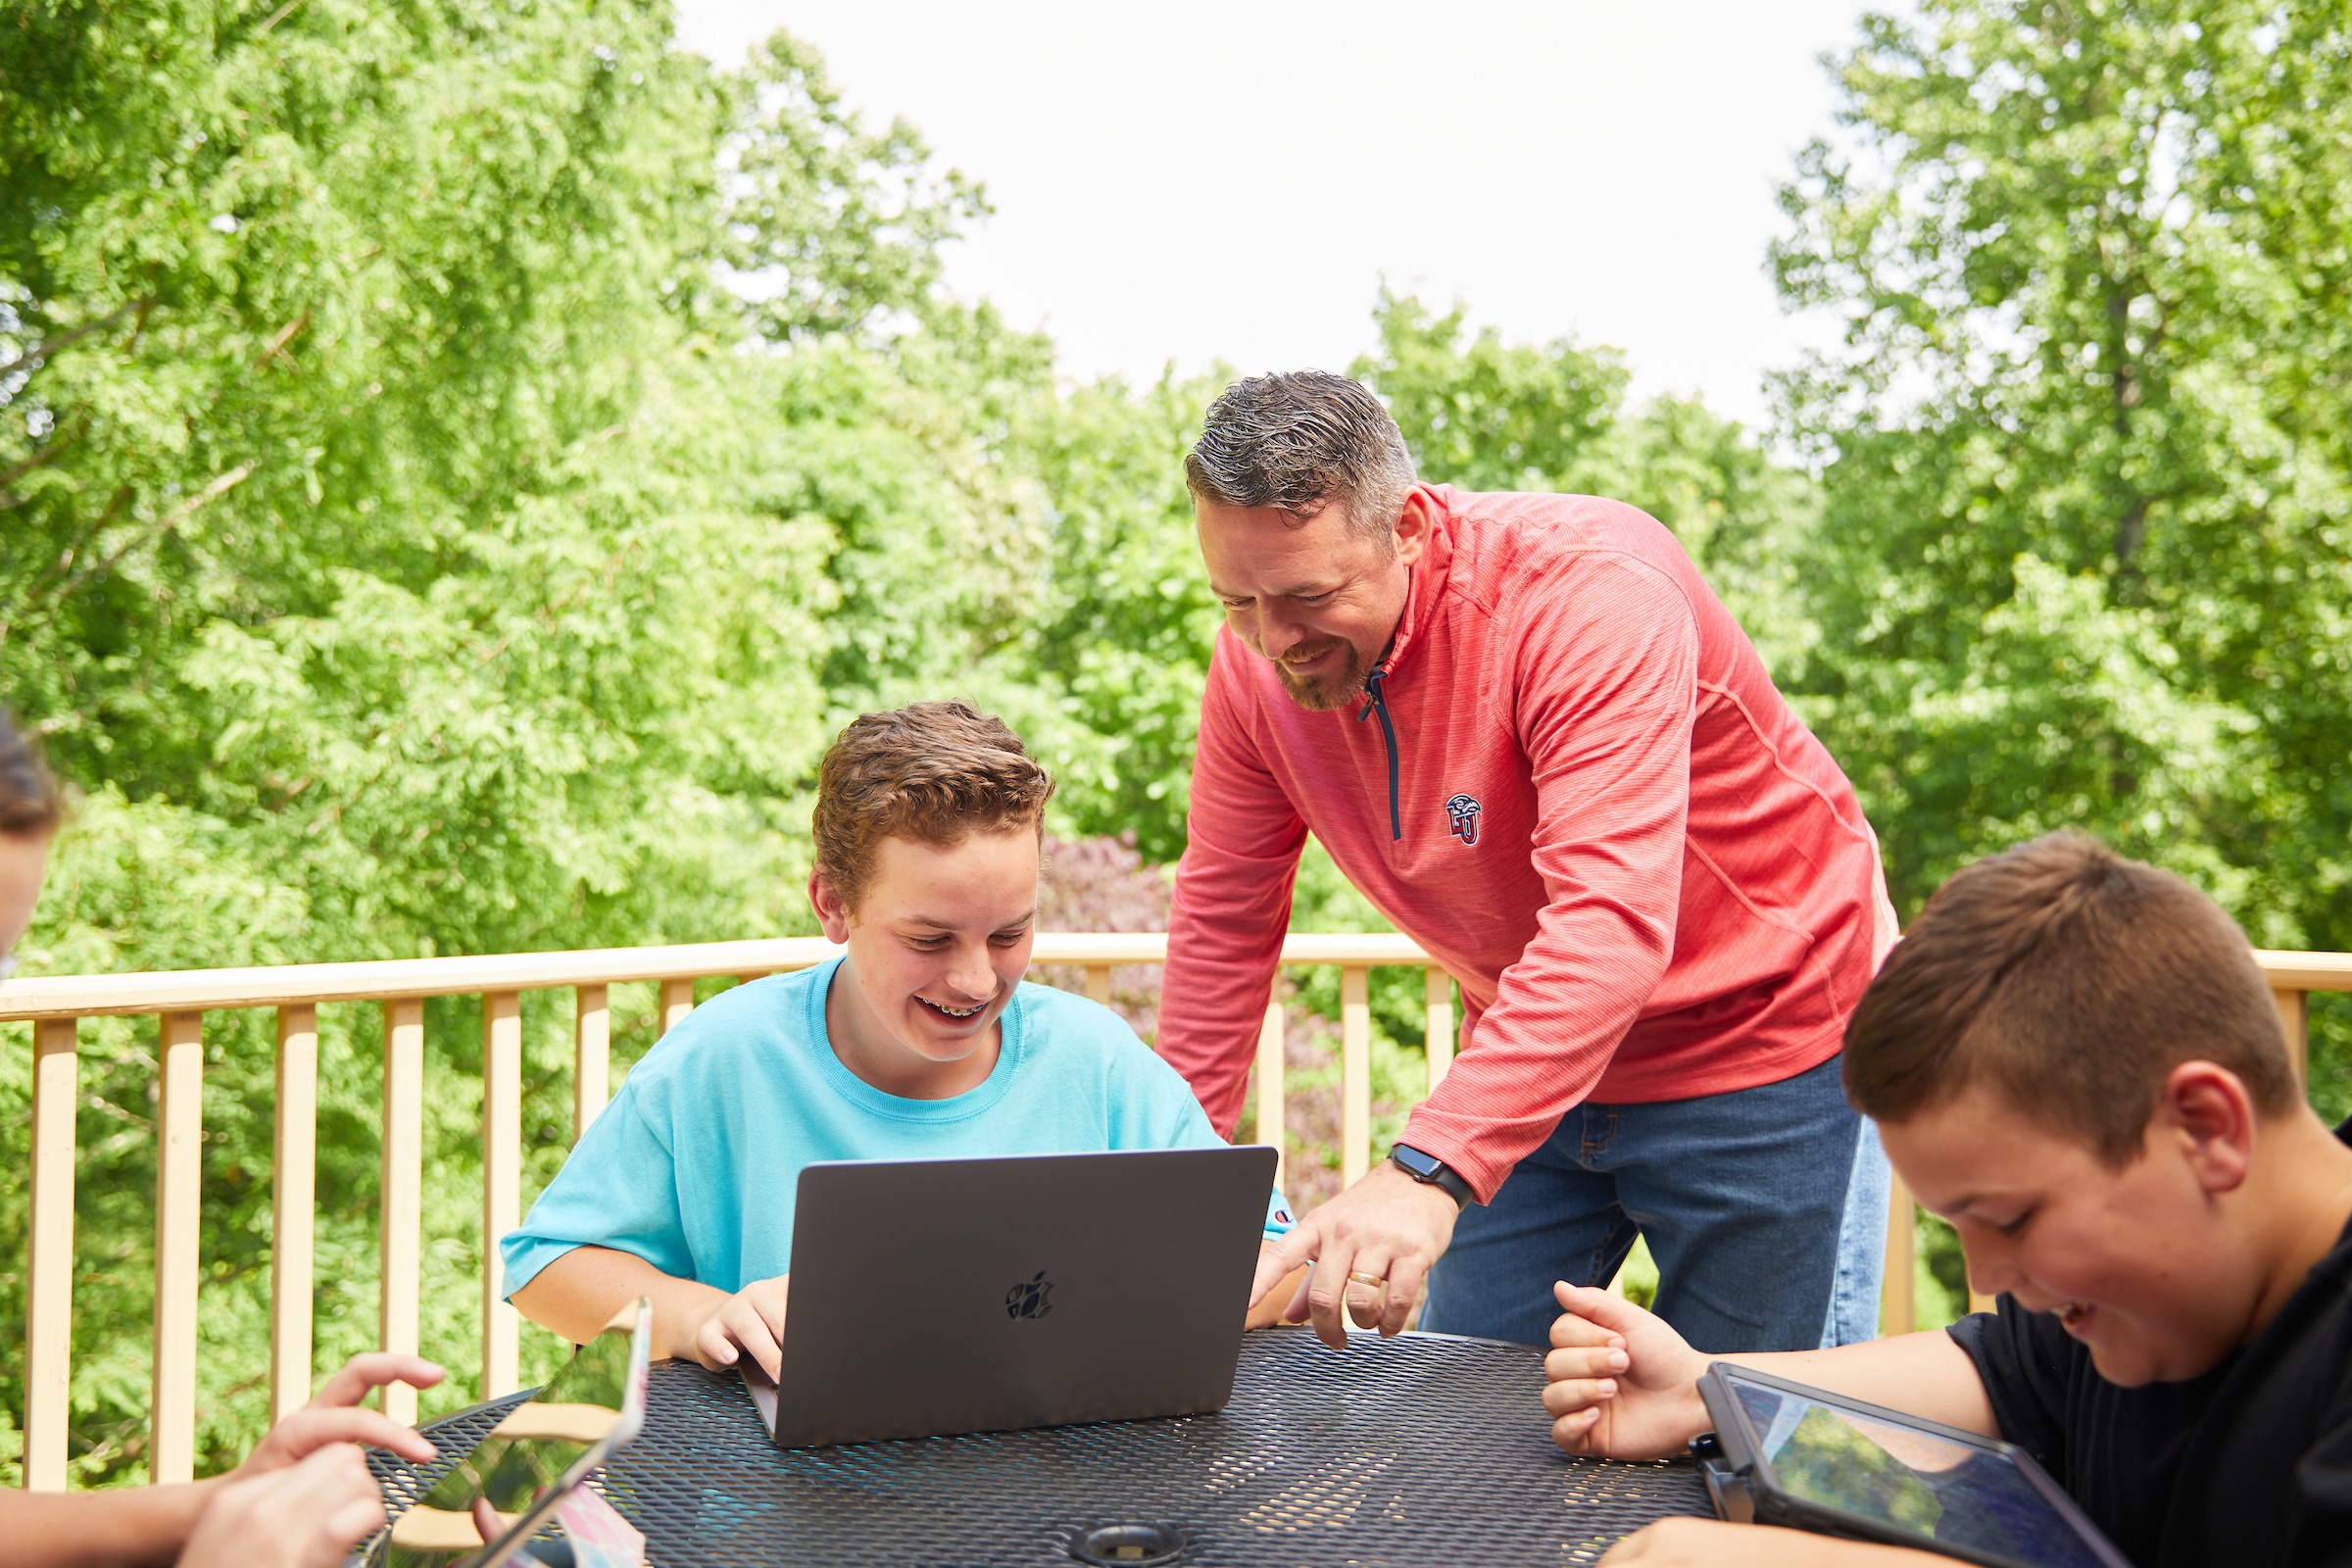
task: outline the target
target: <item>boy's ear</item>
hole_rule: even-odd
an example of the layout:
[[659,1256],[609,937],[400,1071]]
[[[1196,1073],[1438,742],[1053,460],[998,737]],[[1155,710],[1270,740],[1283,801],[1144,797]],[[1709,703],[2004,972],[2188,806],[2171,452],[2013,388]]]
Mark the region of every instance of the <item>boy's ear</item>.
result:
[[849,907],[820,866],[811,872],[808,887],[808,896],[827,940],[837,945],[846,945],[849,936],[850,918]]
[[2215,1062],[2194,1059],[2176,1064],[2165,1080],[2152,1120],[2151,1133],[2177,1144],[2202,1187],[2211,1195],[2234,1190],[2244,1182],[2252,1157],[2256,1118],[2250,1095],[2239,1076]]

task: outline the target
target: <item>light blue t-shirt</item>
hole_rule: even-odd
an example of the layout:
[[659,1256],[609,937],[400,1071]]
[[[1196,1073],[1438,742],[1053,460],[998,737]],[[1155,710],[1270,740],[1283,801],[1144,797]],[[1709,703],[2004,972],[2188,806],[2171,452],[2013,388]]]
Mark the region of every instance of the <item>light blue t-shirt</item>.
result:
[[[1222,1144],[1183,1078],[1142,1044],[1118,1014],[1084,998],[1024,982],[1002,1015],[1000,1058],[985,1082],[943,1101],[899,1098],[862,1082],[840,1061],[827,1041],[823,1005],[840,960],[740,986],[697,1008],[637,1064],[518,1228],[500,1243],[510,1297],[555,1258],[582,1244],[633,1252],[664,1273],[733,1291],[789,1271],[798,1172],[822,1160],[948,1157],[1217,1147]],[[1265,1236],[1278,1237],[1291,1227],[1279,1191],[1270,1200]]]

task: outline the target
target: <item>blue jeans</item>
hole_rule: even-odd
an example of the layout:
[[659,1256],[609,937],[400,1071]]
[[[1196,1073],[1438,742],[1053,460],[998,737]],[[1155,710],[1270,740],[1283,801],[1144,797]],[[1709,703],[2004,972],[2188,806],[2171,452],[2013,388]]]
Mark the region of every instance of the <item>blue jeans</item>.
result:
[[1660,1271],[1655,1309],[1696,1348],[1725,1352],[1798,1349],[1874,1337],[1886,1224],[1886,1166],[1874,1134],[1843,1099],[1835,1058],[1780,1083],[1678,1102],[1580,1104],[1509,1176],[1492,1203],[1463,1210],[1448,1250],[1433,1271],[1420,1326],[1433,1331],[1543,1345],[1559,1310],[1550,1292],[1554,1280],[1600,1286],[1612,1278],[1642,1234]]

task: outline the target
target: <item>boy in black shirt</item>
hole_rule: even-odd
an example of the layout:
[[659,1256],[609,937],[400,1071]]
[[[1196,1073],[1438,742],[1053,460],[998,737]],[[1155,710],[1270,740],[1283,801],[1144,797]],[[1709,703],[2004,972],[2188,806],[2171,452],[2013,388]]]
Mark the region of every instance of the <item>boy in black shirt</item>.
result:
[[[2126,1554],[2140,1565],[2352,1565],[2352,1148],[2314,1116],[2295,1082],[2272,997],[2242,933],[2187,883],[2074,835],[2054,835],[1968,867],[1936,894],[1863,999],[1848,1028],[1843,1074],[1849,1100],[1878,1119],[1888,1153],[1920,1201],[1957,1226],[1977,1289],[1999,1293],[1997,1309],[1937,1331],[1818,1351],[1722,1357],[2017,1444],[2033,1453]],[[1709,1362],[1657,1318],[1603,1292],[1561,1286],[1544,1402],[1567,1450],[1638,1459],[1675,1452],[1709,1423],[1693,1383]],[[1921,1565],[1948,1558],[1780,1530],[1677,1519],[1631,1537],[1604,1563]]]

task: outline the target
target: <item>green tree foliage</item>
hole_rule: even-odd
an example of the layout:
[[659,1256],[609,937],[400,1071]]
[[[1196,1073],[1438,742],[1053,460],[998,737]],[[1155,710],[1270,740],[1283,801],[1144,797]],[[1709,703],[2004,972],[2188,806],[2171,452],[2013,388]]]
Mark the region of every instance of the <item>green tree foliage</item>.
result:
[[753,46],[746,70],[728,83],[732,127],[719,152],[725,234],[717,255],[733,276],[751,331],[774,342],[868,331],[891,316],[927,319],[937,310],[938,245],[988,209],[980,189],[956,171],[937,171],[917,132],[902,121],[874,133],[843,110],[817,51],[787,32]]
[[1791,428],[1821,466],[1826,522],[1812,540],[1820,644],[1805,680],[1832,745],[1865,790],[1906,906],[1983,851],[2056,825],[2081,826],[2191,874],[2218,893],[2262,940],[2340,946],[2352,937],[2352,641],[2347,641],[2347,485],[2343,225],[2352,219],[2352,31],[2339,5],[1929,0],[1913,24],[1876,17],[1838,72],[1846,138],[1810,147],[1783,197],[1795,230],[1772,258],[1788,299],[1845,313],[1846,347],[1787,381]]
[[[1065,429],[1045,345],[934,296],[938,245],[980,202],[902,125],[874,135],[841,112],[812,52],[781,37],[729,76],[673,48],[666,6],[317,4],[34,5],[0,31],[0,690],[85,792],[26,956],[53,972],[589,946],[803,931],[808,773],[831,728],[859,708],[949,689],[1005,696],[1081,765],[1066,796],[1074,820],[1105,824],[1131,800],[1160,853],[1181,841],[1181,770],[1200,661],[1138,665],[1080,646],[1107,621],[1160,654],[1195,598],[1184,551],[1154,569],[1115,559],[1130,520],[1169,539],[1182,485],[1161,471],[1197,397],[1084,394]],[[77,1237],[75,1466],[89,1480],[141,1474],[151,1233],[153,1023],[87,1025]],[[261,1424],[271,1091],[267,1018],[217,1014],[208,1039],[202,1444],[210,1465],[233,1457]],[[320,1365],[371,1338],[378,1017],[358,1006],[322,1018]],[[469,1282],[480,1266],[472,1003],[429,1012],[425,1334],[458,1373],[427,1410],[471,1396]],[[550,1175],[569,1135],[561,999],[526,1006],[533,1180]],[[26,1057],[12,1048],[0,1072],[9,1164],[22,1169]],[[650,998],[621,997],[622,1062],[650,1041]],[[1090,606],[1135,581],[1152,615]],[[22,1325],[22,1272],[0,1279],[0,1316]],[[1055,548],[1087,551],[1086,571],[1057,581]],[[7,1367],[0,1406],[19,1408],[21,1368]],[[0,1200],[23,1235],[22,1184]]]
[[[1959,864],[2044,830],[2076,826],[2184,873],[2218,896],[2262,943],[2340,949],[2352,944],[2352,557],[2346,286],[2352,279],[2352,21],[2334,4],[1926,0],[1911,23],[1876,16],[1838,70],[1844,136],[1809,147],[1782,198],[1794,229],[1771,260],[1788,302],[1844,313],[1845,345],[1785,380],[1789,432],[1820,472],[1824,520],[1802,552],[1818,638],[1796,677],[1816,726],[1854,778],[1885,845],[1898,906],[1910,911]],[[2324,997],[2314,1004],[2312,1094],[2325,1113],[2352,1112],[2352,1006]],[[1946,1293],[1961,1291],[1957,1251],[1942,1232],[1930,1258]]]

